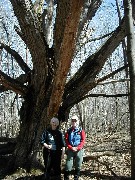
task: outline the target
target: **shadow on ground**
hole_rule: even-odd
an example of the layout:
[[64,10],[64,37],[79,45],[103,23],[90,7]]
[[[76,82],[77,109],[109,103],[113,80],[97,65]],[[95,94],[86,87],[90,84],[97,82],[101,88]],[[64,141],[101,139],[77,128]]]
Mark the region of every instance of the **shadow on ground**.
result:
[[[27,176],[25,172],[27,171],[23,170],[18,173],[19,172],[15,172],[11,174],[7,173],[9,172],[3,173],[5,171],[1,171],[4,170],[6,167],[6,165],[9,159],[9,156],[8,158],[6,157],[0,157],[0,180],[44,180],[45,178],[43,172],[42,174],[43,170],[43,168],[41,172],[41,173],[37,175],[33,175],[31,172],[31,174]],[[122,176],[112,176],[104,175],[97,173],[91,172],[88,170],[82,170],[81,173],[80,179],[85,180],[90,180],[96,178],[96,179],[105,180],[131,180],[131,178],[130,177]],[[63,174],[64,170],[62,170],[62,180],[63,178]],[[54,178],[53,176],[52,180],[56,180],[55,176]],[[73,170],[71,174],[72,176],[73,174]]]
[[[85,170],[81,172],[81,176],[80,176],[81,178],[79,179],[84,180],[88,180],[95,179],[95,178],[99,180],[99,179],[102,180],[131,180],[131,178],[129,177],[121,176],[113,177],[115,176],[102,175],[98,173],[93,173],[88,170],[85,171]],[[45,178],[44,179],[44,174],[40,174],[42,175],[36,175],[38,176],[34,175],[22,177],[17,177],[14,179],[13,177],[12,179],[12,175],[7,178],[7,180],[9,179],[18,180],[44,180]],[[56,178],[54,177],[52,177],[51,180],[56,180]],[[64,179],[63,177],[63,173],[62,176],[62,180]],[[70,175],[73,175],[73,171],[72,174]],[[2,179],[4,180],[4,178]]]

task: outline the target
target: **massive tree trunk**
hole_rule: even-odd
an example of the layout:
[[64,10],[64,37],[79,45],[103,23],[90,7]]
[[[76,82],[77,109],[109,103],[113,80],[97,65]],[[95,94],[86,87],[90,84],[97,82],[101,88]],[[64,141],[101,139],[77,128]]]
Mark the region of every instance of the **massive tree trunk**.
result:
[[44,92],[38,94],[34,93],[34,89],[31,89],[31,91],[29,91],[33,93],[29,93],[25,99],[25,100],[22,105],[20,113],[21,122],[20,127],[20,132],[18,137],[17,138],[17,144],[13,155],[14,161],[14,168],[21,167],[29,167],[30,169],[32,161],[36,154],[39,150],[41,148],[40,145],[40,137],[43,130],[47,124],[48,120],[47,113],[47,106],[46,102],[47,96],[45,99],[45,96],[42,96]]

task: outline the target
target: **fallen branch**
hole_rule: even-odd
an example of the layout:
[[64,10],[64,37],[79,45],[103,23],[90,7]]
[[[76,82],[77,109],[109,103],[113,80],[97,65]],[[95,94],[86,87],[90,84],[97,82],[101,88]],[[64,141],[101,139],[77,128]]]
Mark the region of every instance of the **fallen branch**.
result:
[[114,177],[119,177],[115,174],[117,173],[114,173],[112,169],[111,169],[107,163],[100,161],[97,159],[96,160],[97,162],[105,166],[106,166],[107,170],[109,170]]
[[113,171],[109,166],[109,165],[104,162],[100,161],[98,158],[102,156],[87,156],[83,158],[83,161],[86,162],[90,160],[94,160],[103,165],[106,166],[107,170],[109,170],[114,177],[118,177],[114,171],[113,173]]

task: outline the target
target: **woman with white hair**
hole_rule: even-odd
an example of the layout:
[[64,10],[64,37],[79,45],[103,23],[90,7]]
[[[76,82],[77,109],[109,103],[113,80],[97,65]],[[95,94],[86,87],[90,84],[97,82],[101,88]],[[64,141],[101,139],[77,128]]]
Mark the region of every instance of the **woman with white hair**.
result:
[[59,120],[57,118],[53,117],[50,122],[51,127],[47,129],[45,129],[43,133],[41,138],[41,142],[44,148],[43,151],[43,156],[45,168],[45,179],[49,180],[51,175],[51,170],[53,170],[53,176],[55,176],[55,179],[60,180],[61,178],[61,158],[65,157],[64,156],[65,146],[64,138],[62,133],[58,128],[59,124]]

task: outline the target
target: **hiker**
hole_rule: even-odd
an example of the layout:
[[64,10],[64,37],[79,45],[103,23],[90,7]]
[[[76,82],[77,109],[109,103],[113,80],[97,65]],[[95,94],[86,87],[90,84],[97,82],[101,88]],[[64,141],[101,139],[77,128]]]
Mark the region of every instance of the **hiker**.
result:
[[83,148],[85,141],[85,134],[84,130],[80,127],[79,126],[79,119],[75,114],[71,119],[71,126],[67,131],[65,135],[65,139],[67,148],[66,152],[67,156],[64,175],[64,180],[69,180],[69,176],[71,172],[74,163],[75,168],[74,179],[74,180],[78,180],[80,175],[81,166],[83,161],[83,155],[84,151]]
[[64,138],[62,133],[58,128],[59,124],[59,120],[57,118],[53,117],[50,122],[51,127],[47,129],[45,129],[43,133],[41,138],[41,142],[43,146],[43,156],[45,168],[45,179],[49,180],[51,175],[52,169],[55,177],[55,179],[60,180],[61,178],[61,159],[64,158],[65,147],[65,143]]

